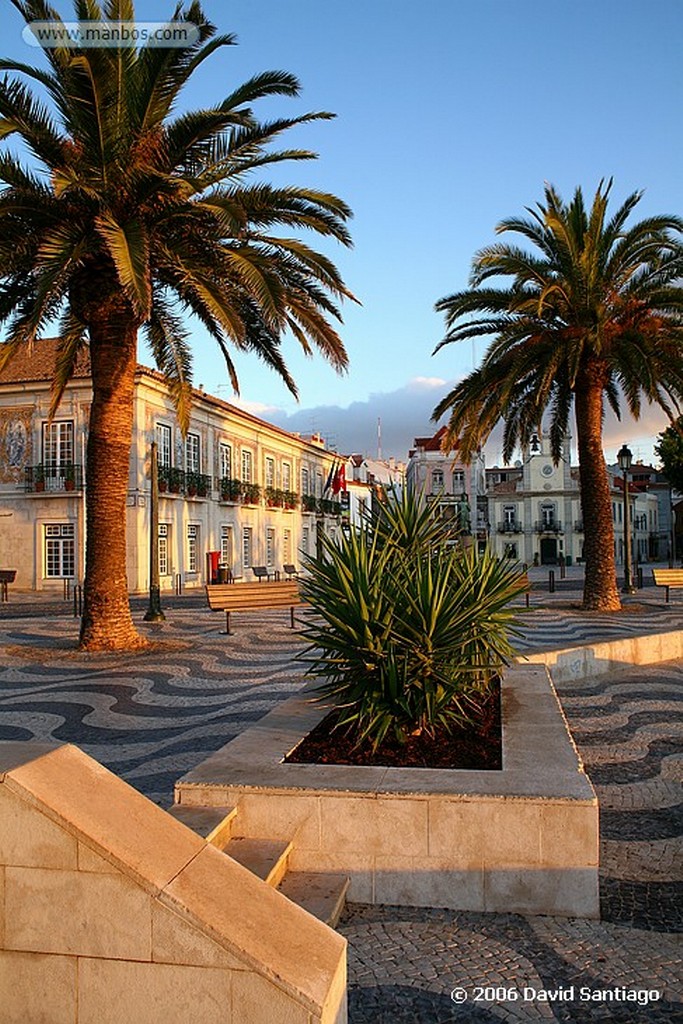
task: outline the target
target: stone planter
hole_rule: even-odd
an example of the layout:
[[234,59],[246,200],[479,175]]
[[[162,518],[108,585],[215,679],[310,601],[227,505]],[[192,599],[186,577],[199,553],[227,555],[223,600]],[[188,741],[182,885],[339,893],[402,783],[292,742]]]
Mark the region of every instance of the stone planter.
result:
[[305,692],[287,701],[181,779],[176,786],[176,801],[188,805],[237,805],[238,835],[295,840],[290,860],[292,870],[342,872],[351,876],[349,899],[360,902],[438,907],[482,911],[598,917],[598,808],[595,793],[583,770],[545,666],[514,666],[503,680],[503,770],[488,771],[284,764],[283,759],[328,711],[308,701]]

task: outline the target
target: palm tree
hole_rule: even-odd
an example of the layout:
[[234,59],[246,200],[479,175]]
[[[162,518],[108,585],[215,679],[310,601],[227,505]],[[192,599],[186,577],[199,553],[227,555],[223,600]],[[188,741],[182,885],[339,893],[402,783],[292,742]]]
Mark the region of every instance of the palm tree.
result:
[[[55,410],[80,352],[87,346],[92,370],[93,395],[87,451],[87,550],[84,612],[80,640],[82,648],[124,648],[142,644],[130,618],[125,565],[125,501],[132,434],[133,390],[139,328],[143,330],[160,370],[166,374],[182,426],[186,430],[191,392],[191,358],[183,314],[193,314],[220,346],[235,390],[238,385],[232,352],[253,351],[297,393],[281,351],[282,338],[290,332],[308,354],[315,348],[340,372],[347,366],[347,354],[332,321],[341,320],[337,300],[351,296],[332,261],[292,235],[303,228],[350,246],[346,222],[351,212],[342,200],[323,191],[299,187],[275,187],[258,181],[256,173],[271,163],[315,158],[310,150],[270,148],[273,141],[293,127],[333,115],[316,113],[261,123],[250,105],[265,96],[299,94],[297,78],[281,70],[258,74],[214,105],[189,113],[175,113],[184,87],[209,56],[236,41],[232,35],[218,36],[195,1],[185,11],[179,4],[171,21],[198,26],[198,40],[181,48],[60,48],[47,50],[48,71],[7,60],[0,61],[0,138],[17,137],[31,156],[28,166],[10,152],[0,155],[0,318],[6,340],[0,348],[0,368],[57,321],[59,341],[51,410]],[[76,20],[134,21],[133,0],[74,0]],[[60,21],[59,15],[43,0],[11,0],[27,21]],[[48,97],[45,105],[24,83],[25,76]]]
[[[502,242],[486,247],[474,257],[470,289],[442,298],[435,307],[446,314],[447,334],[437,349],[456,341],[490,335],[494,337],[480,367],[456,385],[434,410],[434,419],[451,412],[444,444],[469,459],[502,418],[504,422],[504,457],[509,460],[517,443],[528,444],[549,409],[551,452],[557,464],[573,405],[579,456],[586,567],[583,608],[613,611],[621,606],[616,580],[610,486],[603,453],[602,430],[605,397],[618,416],[622,398],[633,416],[638,419],[642,397],[661,406],[671,417],[683,394],[683,289],[677,281],[683,271],[682,219],[674,216],[656,216],[625,226],[642,193],[632,193],[608,221],[606,213],[612,181],[600,183],[590,210],[586,209],[580,187],[567,205],[550,185],[545,187],[545,203],[528,210],[529,218],[503,220],[497,233],[514,232],[533,244],[535,251]],[[511,278],[508,285],[488,283],[491,278]]]

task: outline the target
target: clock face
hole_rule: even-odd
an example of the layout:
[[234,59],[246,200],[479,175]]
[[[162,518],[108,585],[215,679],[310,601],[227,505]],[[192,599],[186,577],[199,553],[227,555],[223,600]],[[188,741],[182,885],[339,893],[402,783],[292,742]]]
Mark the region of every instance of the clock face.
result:
[[541,472],[544,476],[549,477],[553,472],[553,467],[549,464],[545,464],[542,468]]

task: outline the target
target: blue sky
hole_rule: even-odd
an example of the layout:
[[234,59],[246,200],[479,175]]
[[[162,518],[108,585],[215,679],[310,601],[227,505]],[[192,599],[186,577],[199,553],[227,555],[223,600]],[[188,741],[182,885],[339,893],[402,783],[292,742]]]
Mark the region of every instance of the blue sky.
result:
[[[328,247],[363,306],[346,305],[342,333],[350,358],[350,373],[340,379],[321,359],[307,360],[289,343],[290,365],[301,388],[298,407],[279,380],[252,358],[238,358],[242,398],[251,408],[296,430],[319,429],[343,449],[376,453],[377,416],[382,418],[383,454],[404,457],[413,436],[430,432],[429,413],[451,383],[469,370],[484,346],[450,346],[432,358],[444,325],[432,307],[439,297],[466,286],[472,253],[492,240],[495,223],[540,200],[546,179],[568,197],[578,183],[590,195],[602,177],[614,176],[615,203],[635,189],[646,189],[636,216],[682,211],[683,7],[679,0],[570,0],[426,0],[422,3],[348,0],[205,0],[204,8],[221,31],[237,32],[240,46],[218,52],[186,93],[187,107],[212,104],[253,73],[280,67],[296,73],[302,84],[301,98],[271,100],[260,109],[263,116],[290,115],[312,109],[334,110],[337,120],[308,126],[290,140],[321,153],[316,163],[290,165],[279,179],[319,186],[340,194],[354,209],[354,250]],[[196,331],[195,381],[229,399],[223,363],[211,340]],[[606,423],[609,452],[627,439],[641,457],[651,457],[649,437],[663,426],[663,417],[652,414],[639,425]],[[3,53],[33,62],[37,54],[20,40],[21,19],[5,0]],[[140,20],[162,19],[171,9],[170,0],[137,0],[136,11]],[[71,5],[58,0],[56,6],[67,16]],[[489,462],[498,457],[493,440]]]

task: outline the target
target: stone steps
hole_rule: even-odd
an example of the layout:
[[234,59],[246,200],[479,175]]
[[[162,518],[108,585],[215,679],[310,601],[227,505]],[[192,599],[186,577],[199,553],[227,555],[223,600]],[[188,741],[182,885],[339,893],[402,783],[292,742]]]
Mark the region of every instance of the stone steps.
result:
[[259,837],[231,836],[239,808],[230,806],[209,806],[176,804],[168,812],[176,819],[280,892],[289,899],[331,927],[335,926],[342,913],[350,880],[348,876],[341,874],[292,871],[288,870],[288,859],[294,847],[294,841]]
[[289,899],[331,927],[335,927],[345,906],[346,895],[350,882],[348,875],[339,874],[289,871],[277,889]]
[[204,839],[222,851],[231,839],[232,826],[238,810],[234,807],[221,807],[195,806],[178,804],[169,809],[169,813],[178,821],[190,828]]

